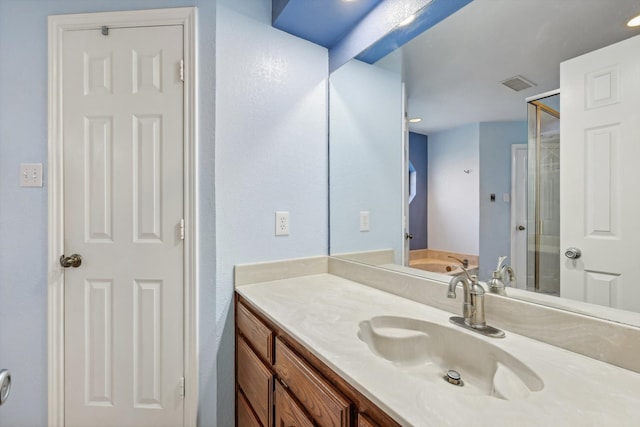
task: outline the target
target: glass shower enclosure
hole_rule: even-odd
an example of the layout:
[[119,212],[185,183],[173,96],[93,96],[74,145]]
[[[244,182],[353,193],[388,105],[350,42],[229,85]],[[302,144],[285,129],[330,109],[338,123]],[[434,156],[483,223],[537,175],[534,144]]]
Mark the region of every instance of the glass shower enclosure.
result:
[[527,290],[553,295],[559,295],[560,287],[560,202],[559,186],[560,180],[560,97],[559,90],[528,99],[528,196],[527,205],[528,209],[527,226]]

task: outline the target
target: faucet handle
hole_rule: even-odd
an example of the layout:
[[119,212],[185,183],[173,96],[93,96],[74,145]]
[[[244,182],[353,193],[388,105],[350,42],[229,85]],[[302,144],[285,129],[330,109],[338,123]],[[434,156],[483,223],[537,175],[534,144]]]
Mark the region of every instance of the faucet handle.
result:
[[507,266],[506,268],[505,266],[505,273],[508,274],[509,281],[512,282],[516,282],[516,279],[515,272],[511,266]]
[[[447,257],[455,260],[460,263],[460,267],[464,272],[466,276],[470,282],[474,282],[473,281],[472,277],[475,277],[470,275],[467,269],[468,265],[468,261],[466,262],[456,257],[450,255]],[[477,281],[477,277],[476,276],[476,281]]]

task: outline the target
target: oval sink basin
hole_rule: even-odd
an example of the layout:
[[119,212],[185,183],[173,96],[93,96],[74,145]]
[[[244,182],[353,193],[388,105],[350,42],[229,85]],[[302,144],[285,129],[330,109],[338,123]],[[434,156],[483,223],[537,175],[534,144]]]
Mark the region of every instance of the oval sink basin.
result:
[[[536,373],[509,353],[487,341],[462,330],[422,320],[393,316],[378,316],[360,323],[358,337],[367,344],[373,353],[395,364],[398,368],[415,376],[476,395],[491,396],[506,400],[524,399],[532,393],[543,389],[544,383]],[[446,375],[451,369],[459,373],[462,381],[462,387],[452,384],[447,384]]]

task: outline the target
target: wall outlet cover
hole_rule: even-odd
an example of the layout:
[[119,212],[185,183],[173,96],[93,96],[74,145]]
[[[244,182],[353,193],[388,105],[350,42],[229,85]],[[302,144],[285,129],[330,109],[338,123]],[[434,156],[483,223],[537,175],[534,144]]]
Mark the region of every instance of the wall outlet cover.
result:
[[285,211],[276,211],[275,216],[275,236],[285,236],[289,235],[289,212]]
[[369,211],[360,211],[360,230],[361,232],[365,232],[370,231],[370,215]]

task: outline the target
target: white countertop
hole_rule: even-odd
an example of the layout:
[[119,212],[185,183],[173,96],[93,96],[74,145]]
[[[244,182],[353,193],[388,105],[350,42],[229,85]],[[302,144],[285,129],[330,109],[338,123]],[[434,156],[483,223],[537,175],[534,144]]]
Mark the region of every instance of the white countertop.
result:
[[492,397],[466,394],[446,383],[426,383],[371,352],[367,344],[358,339],[359,323],[375,316],[387,315],[409,317],[465,330],[449,323],[450,313],[329,274],[313,275],[240,286],[236,288],[239,293],[262,311],[264,315],[301,343],[355,388],[404,426],[605,426],[640,426],[640,374],[611,365],[506,331],[506,339],[493,339],[469,332],[505,350],[537,373],[544,382],[544,389],[519,400],[507,401]]

